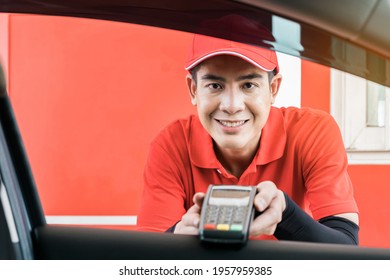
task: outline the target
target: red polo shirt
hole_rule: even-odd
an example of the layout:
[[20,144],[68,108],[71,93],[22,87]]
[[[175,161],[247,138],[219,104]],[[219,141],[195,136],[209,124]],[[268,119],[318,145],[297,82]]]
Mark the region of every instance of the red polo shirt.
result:
[[144,174],[144,190],[137,222],[139,230],[156,231],[164,231],[176,223],[193,203],[192,198],[196,192],[205,192],[210,184],[256,185],[265,180],[273,181],[279,189],[286,193],[299,205],[316,220],[327,216],[349,212],[358,212],[353,195],[353,189],[347,171],[347,158],[338,126],[330,115],[320,111],[307,108],[272,108],[268,120],[262,131],[259,149],[252,162],[239,179],[227,172],[218,160],[214,152],[212,139],[202,126],[197,116],[190,116],[189,118],[176,121],[164,129],[151,144]]

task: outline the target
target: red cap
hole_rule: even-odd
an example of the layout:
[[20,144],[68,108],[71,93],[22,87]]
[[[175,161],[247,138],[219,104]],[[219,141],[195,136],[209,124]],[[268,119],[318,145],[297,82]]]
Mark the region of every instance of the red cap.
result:
[[266,72],[272,71],[279,72],[279,67],[277,57],[275,51],[263,48],[228,40],[196,34],[193,39],[193,41],[185,67],[186,70],[190,70],[197,65],[207,59],[219,55],[232,55],[243,59]]

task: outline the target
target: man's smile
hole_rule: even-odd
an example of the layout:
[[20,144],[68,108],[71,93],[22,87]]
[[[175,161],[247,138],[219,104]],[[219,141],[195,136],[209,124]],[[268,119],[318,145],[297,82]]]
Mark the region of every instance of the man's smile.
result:
[[216,119],[221,125],[227,127],[232,128],[239,127],[245,124],[248,120],[220,120]]

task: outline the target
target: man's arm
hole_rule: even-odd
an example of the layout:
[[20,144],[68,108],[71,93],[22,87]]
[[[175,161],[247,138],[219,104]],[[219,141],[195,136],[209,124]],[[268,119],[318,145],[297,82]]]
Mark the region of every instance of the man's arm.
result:
[[309,135],[304,133],[299,139],[296,156],[300,164],[305,186],[307,198],[313,218],[306,213],[285,194],[286,207],[282,216],[282,220],[278,225],[275,233],[276,237],[282,239],[329,243],[358,244],[358,210],[353,195],[353,188],[347,172],[348,163],[343,142],[338,125],[330,115],[314,111],[299,122],[299,126],[302,131],[310,131]]
[[274,183],[269,181],[261,182],[257,187],[258,191],[254,202],[256,210],[260,213],[251,224],[250,235],[257,236],[262,234],[273,235],[278,239],[300,241],[327,243],[351,244],[358,245],[358,232],[359,228],[357,224],[357,213],[347,213],[326,217],[317,222],[305,212],[293,201],[288,196],[278,189]]
[[144,188],[140,208],[137,219],[137,229],[148,231],[165,231],[179,220],[186,211],[185,207],[186,203],[186,196],[183,186],[181,172],[177,166],[177,163],[165,149],[157,142],[153,142],[150,148],[144,174]]
[[313,242],[330,243],[344,244],[359,245],[358,232],[359,230],[358,223],[353,221],[353,220],[357,221],[357,213],[348,213],[331,216],[320,219],[318,222],[314,220],[297,205],[285,193],[286,204],[286,208],[283,213],[282,220],[278,225],[274,234],[278,239],[289,240]]
[[353,186],[348,174],[348,161],[344,146],[338,125],[330,115],[319,116],[314,128],[307,127],[311,132],[302,142],[300,146],[299,152],[306,192],[306,197],[310,205],[311,213],[315,220],[319,220],[324,217],[334,216],[347,219],[358,225],[358,209],[353,196]]
[[183,215],[180,221],[167,230],[167,232],[169,232],[177,234],[186,234],[197,235],[199,234],[200,214],[200,213],[205,195],[204,193],[196,193],[193,198],[194,205]]

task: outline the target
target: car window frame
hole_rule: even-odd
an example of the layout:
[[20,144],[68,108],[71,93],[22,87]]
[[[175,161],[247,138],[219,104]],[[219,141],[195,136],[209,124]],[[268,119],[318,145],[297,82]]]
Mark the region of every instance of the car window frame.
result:
[[[265,242],[249,241],[248,245],[242,249],[237,256],[236,249],[206,246],[193,236],[176,236],[168,234],[160,234],[94,229],[74,227],[50,226],[46,225],[36,188],[9,100],[4,90],[0,94],[0,110],[1,132],[0,136],[1,156],[0,167],[9,196],[15,218],[18,231],[21,235],[22,259],[29,259],[94,258],[107,258],[107,250],[118,249],[117,253],[108,254],[109,258],[124,259],[140,258],[149,259],[161,258],[174,259],[180,257],[187,259],[209,258],[216,257],[222,259],[234,259],[238,257],[261,259],[307,259],[326,259],[330,258],[345,259],[390,258],[390,250],[346,247],[345,246],[309,244],[297,242],[279,242],[275,245],[274,241]],[[183,30],[193,32],[195,28],[186,26],[177,27],[167,21],[168,17],[158,21],[146,16],[148,10],[143,10],[142,16],[132,14],[133,20],[124,17],[123,21]],[[215,30],[195,30],[208,35],[215,35]],[[89,17],[104,19],[111,19],[107,15],[100,14]],[[77,248],[76,244],[84,244],[92,251],[85,252],[83,245]],[[77,16],[76,11],[68,12],[61,15]],[[51,14],[60,14],[47,9],[44,13]],[[17,7],[4,10],[10,11],[18,11]],[[140,256],[138,250],[147,247]],[[193,255],[187,254],[190,249],[195,250]],[[25,8],[24,12],[35,12]],[[226,35],[218,34],[221,38]],[[66,247],[71,244],[74,248]],[[155,245],[159,248],[157,253]],[[53,248],[60,249],[56,252]],[[59,244],[63,241],[67,241],[63,244]],[[276,249],[281,251],[274,253]]]

